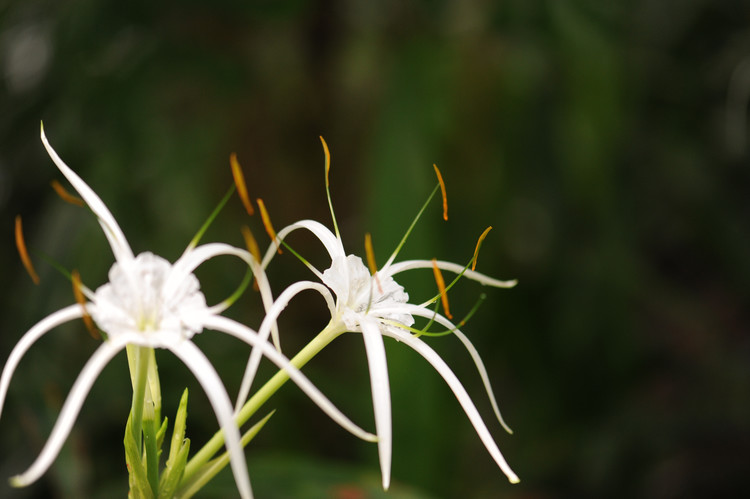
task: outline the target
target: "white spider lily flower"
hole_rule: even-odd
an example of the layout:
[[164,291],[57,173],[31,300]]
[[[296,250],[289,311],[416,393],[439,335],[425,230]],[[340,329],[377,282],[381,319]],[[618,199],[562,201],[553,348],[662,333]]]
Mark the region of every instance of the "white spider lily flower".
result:
[[[494,397],[486,369],[475,347],[454,323],[431,307],[435,299],[419,304],[410,303],[408,293],[394,280],[395,275],[406,270],[421,268],[435,268],[456,273],[485,285],[502,288],[515,287],[516,280],[500,281],[451,262],[431,260],[412,260],[393,263],[396,256],[423,210],[424,206],[397,248],[383,267],[372,274],[359,256],[346,253],[338,229],[331,202],[328,178],[330,159],[327,146],[321,136],[326,156],[326,187],[335,233],[315,220],[304,220],[291,224],[278,232],[262,263],[264,269],[274,256],[276,247],[294,230],[304,229],[314,234],[324,245],[331,259],[331,266],[322,272],[306,261],[302,260],[310,269],[335,295],[335,303],[332,308],[329,303],[334,300],[329,294],[327,298],[332,317],[328,327],[341,333],[348,332],[362,333],[368,362],[383,486],[386,490],[390,483],[392,444],[391,402],[386,354],[382,336],[391,337],[409,346],[427,360],[443,378],[455,395],[491,456],[513,484],[520,480],[506,462],[472,400],[455,374],[436,352],[420,338],[413,328],[414,316],[420,316],[439,323],[458,337],[471,356],[479,372],[497,418],[506,430],[512,433],[503,420]],[[268,337],[269,327],[262,325],[258,332],[263,339]],[[254,375],[254,366],[249,365],[243,385]],[[299,291],[313,287],[297,283]],[[270,309],[266,320],[273,319]],[[325,296],[326,290],[317,290]]]
[[238,426],[235,422],[230,399],[218,374],[210,362],[190,339],[206,327],[228,333],[244,341],[287,372],[294,381],[328,414],[357,436],[370,440],[376,438],[353,424],[297,369],[268,343],[260,339],[254,330],[218,315],[231,304],[227,301],[208,307],[193,271],[204,262],[219,255],[231,255],[241,258],[251,267],[264,293],[270,295],[265,275],[259,264],[249,252],[223,243],[210,243],[195,247],[193,242],[174,264],[149,252],[134,255],[120,227],[103,202],[85,182],[65,164],[49,144],[42,128],[41,138],[52,160],[96,216],[108,240],[115,258],[109,273],[109,281],[94,291],[81,287],[89,301],[65,307],[42,320],[25,333],[10,354],[0,377],[0,415],[13,373],[27,350],[44,334],[59,325],[91,314],[94,321],[106,335],[102,343],[84,366],[73,385],[49,437],[37,459],[25,472],[10,479],[14,486],[24,486],[33,483],[49,468],[61,449],[94,382],[110,360],[127,346],[168,349],[190,369],[206,393],[223,432],[232,470],[241,498],[251,498],[252,493]]

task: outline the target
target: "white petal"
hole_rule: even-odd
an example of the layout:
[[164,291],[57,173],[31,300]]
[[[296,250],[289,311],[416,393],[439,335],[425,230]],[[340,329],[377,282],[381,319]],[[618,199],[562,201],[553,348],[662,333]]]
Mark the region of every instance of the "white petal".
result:
[[392,449],[392,426],[391,403],[387,361],[383,341],[378,323],[372,320],[363,320],[361,324],[363,337],[365,345],[371,384],[376,430],[378,438],[378,449],[381,468],[383,489],[388,490],[390,482]]
[[240,442],[240,432],[233,418],[231,402],[224,386],[210,362],[200,350],[191,341],[186,341],[170,349],[193,373],[201,385],[209,399],[225,437],[225,443],[230,459],[230,463],[241,498],[252,498],[252,492],[244,452]]
[[71,305],[55,312],[36,324],[26,333],[22,337],[12,350],[2,372],[0,379],[0,415],[2,414],[2,410],[12,376],[20,361],[31,346],[43,335],[60,324],[82,317],[82,308],[78,304]]
[[261,341],[256,333],[242,324],[222,316],[212,316],[206,318],[205,324],[207,328],[225,332],[245,342],[258,349],[270,360],[280,368],[285,370],[291,379],[327,414],[342,427],[357,437],[367,441],[376,441],[377,437],[363,430],[355,424],[331,403],[309,380],[300,370],[290,363],[289,359],[274,349],[269,343]]
[[[285,289],[267,310],[266,315],[257,333],[258,337],[258,341],[267,342],[269,334],[281,313],[285,308],[294,296],[303,291],[310,289],[318,291],[325,299],[331,314],[335,314],[335,305],[333,299],[328,290],[324,285],[307,281],[301,281],[291,285]],[[237,414],[246,401],[263,352],[259,349],[254,348],[250,354],[235,407],[235,412]]]
[[33,464],[23,473],[11,478],[11,483],[15,486],[25,486],[37,480],[49,467],[55,459],[68,436],[84,401],[96,379],[106,365],[132,338],[127,335],[122,335],[105,342],[98,348],[82,369],[69,393],[50,435],[41,452]]
[[394,338],[408,345],[426,359],[444,379],[455,395],[478,434],[483,443],[497,464],[513,484],[519,482],[517,475],[512,471],[505,460],[467,392],[454,373],[436,352],[420,339],[407,332],[395,331],[384,328],[383,334]]
[[[490,277],[478,272],[467,269],[463,275],[465,277],[478,282],[483,285],[487,285],[502,288],[512,288],[517,284],[517,280],[498,280]],[[402,272],[406,270],[428,268],[433,269],[433,260],[408,260],[393,264],[388,267],[387,272],[392,275]],[[449,271],[458,274],[464,270],[464,266],[451,262],[437,260],[437,266],[442,270]],[[381,272],[386,271],[384,268]]]
[[98,219],[101,226],[109,242],[116,260],[120,263],[133,258],[133,254],[122,231],[114,218],[104,203],[92,189],[62,160],[49,143],[41,126],[41,139],[48,153],[55,164],[83,199]]
[[477,350],[467,336],[458,329],[453,323],[443,316],[425,308],[412,305],[407,306],[411,314],[421,316],[429,319],[433,319],[440,324],[450,330],[461,341],[471,356],[479,373],[496,416],[500,423],[508,433],[512,434],[513,432],[504,420],[501,414],[494,394],[491,385],[486,368]]
[[[309,220],[302,220],[287,226],[280,230],[277,234],[278,240],[282,240],[291,232],[298,229],[306,229],[313,233],[321,242],[325,247],[329,254],[332,260],[339,256],[345,256],[344,248],[341,241],[326,227],[317,221]],[[267,251],[266,255],[264,256],[262,265],[265,269],[276,252],[276,248],[273,244]],[[313,267],[309,268],[320,278],[320,272]]]

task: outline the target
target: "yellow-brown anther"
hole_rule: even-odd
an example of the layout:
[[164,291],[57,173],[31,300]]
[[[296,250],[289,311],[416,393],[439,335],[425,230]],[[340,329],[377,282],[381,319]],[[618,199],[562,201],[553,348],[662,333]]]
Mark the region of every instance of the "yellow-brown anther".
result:
[[444,220],[448,221],[448,207],[446,189],[441,173],[436,164],[433,164],[438,180],[441,190],[443,205],[443,216]]
[[263,201],[260,197],[256,199],[260,210],[261,216],[265,229],[272,241],[278,245],[277,248],[279,254],[282,254],[281,246],[280,242],[276,243],[277,238],[276,233],[271,223],[270,218],[267,211]]
[[382,287],[378,278],[377,273],[377,269],[372,242],[372,238],[370,233],[365,233],[365,246],[366,256],[368,267],[371,273],[375,278],[378,289],[382,295]]
[[25,268],[35,284],[39,284],[39,278],[34,268],[28,253],[23,236],[21,215],[17,215],[15,219],[15,237],[17,249],[22,262]]
[[325,173],[326,187],[329,187],[329,181],[330,159],[330,154],[329,149],[326,142],[322,136],[319,136],[324,149],[325,159]]
[[51,186],[62,200],[71,204],[78,206],[84,206],[84,201],[79,197],[71,194],[56,180],[51,181]]
[[255,212],[249,197],[247,188],[243,173],[237,158],[236,153],[231,153],[230,158],[230,163],[234,180],[238,194],[248,214],[252,216]]
[[477,243],[474,254],[473,259],[472,266],[472,270],[475,270],[477,262],[478,254],[481,245],[483,241],[489,232],[492,228],[492,226],[489,226],[480,236]]
[[82,319],[91,336],[96,340],[101,339],[101,335],[95,326],[91,317],[86,308],[86,300],[81,288],[81,282],[79,272],[74,269],[71,273],[74,296],[78,304],[82,307],[83,313]]
[[[243,226],[241,230],[246,246],[248,250],[259,265],[261,262],[261,254],[257,242],[248,226]],[[259,286],[256,277],[253,280],[253,288],[257,291],[259,290]]]
[[444,279],[440,270],[437,264],[437,258],[432,258],[434,276],[437,284],[440,295],[441,301],[445,312],[445,316],[449,319],[452,319],[452,314],[450,313],[448,297]]

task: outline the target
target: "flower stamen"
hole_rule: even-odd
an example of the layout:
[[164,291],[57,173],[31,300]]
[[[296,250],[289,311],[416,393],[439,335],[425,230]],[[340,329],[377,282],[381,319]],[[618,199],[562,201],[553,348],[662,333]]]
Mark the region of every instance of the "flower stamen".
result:
[[78,304],[82,307],[83,313],[82,319],[91,336],[96,340],[101,340],[101,335],[95,326],[91,316],[88,312],[86,306],[86,300],[82,290],[82,286],[79,272],[74,269],[71,274],[74,296]]
[[230,153],[230,163],[235,184],[237,188],[237,191],[246,210],[249,215],[254,215],[254,210],[251,201],[249,197],[247,187],[241,167],[237,159],[236,153]]
[[[241,230],[246,247],[258,264],[262,263],[261,262],[261,255],[258,244],[251,231],[249,227],[245,225],[241,227]],[[256,277],[253,280],[253,288],[255,291],[259,291],[259,286]]]
[[443,204],[443,217],[446,222],[448,219],[448,207],[446,189],[445,184],[440,171],[436,165],[437,164],[433,164],[433,166],[437,176],[441,191]]
[[62,200],[71,204],[82,207],[86,204],[80,197],[70,194],[57,180],[53,180],[50,184],[55,191]]
[[17,215],[15,219],[15,237],[17,249],[22,262],[29,275],[35,284],[39,284],[39,278],[34,268],[28,253],[23,236],[21,216]]
[[378,291],[382,294],[383,290],[379,279],[377,275],[377,269],[372,242],[372,238],[370,233],[365,233],[365,245],[366,257],[369,269],[371,274],[375,279],[376,283],[378,287]]
[[434,276],[437,284],[440,295],[441,301],[445,312],[445,316],[449,319],[453,319],[449,309],[449,303],[447,295],[447,291],[444,279],[440,270],[437,264],[437,258],[432,258]]
[[260,197],[256,199],[260,210],[261,216],[265,229],[272,241],[277,247],[278,254],[282,254],[281,245],[278,239],[275,231],[271,223],[270,218],[267,211],[264,202]]
[[335,233],[337,238],[341,237],[340,236],[339,231],[335,215],[333,208],[332,203],[330,192],[329,175],[331,161],[330,152],[326,142],[322,136],[319,137],[323,146],[325,158],[325,179],[326,191],[327,199],[332,218]]
[[477,243],[472,261],[472,266],[471,270],[474,271],[476,267],[479,249],[483,241],[489,232],[493,228],[490,225],[480,236]]

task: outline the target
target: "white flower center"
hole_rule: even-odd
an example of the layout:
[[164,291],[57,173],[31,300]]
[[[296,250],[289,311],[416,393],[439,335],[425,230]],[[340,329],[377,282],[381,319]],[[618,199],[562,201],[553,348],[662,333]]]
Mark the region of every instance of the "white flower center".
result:
[[143,252],[131,261],[123,263],[115,263],[109,271],[109,282],[98,288],[95,294],[92,316],[101,329],[110,336],[125,332],[138,332],[151,337],[155,346],[191,337],[203,329],[201,317],[207,308],[204,295],[200,291],[199,280],[192,274],[179,275],[168,261],[149,252]]
[[323,272],[323,282],[334,291],[337,297],[337,308],[345,324],[350,331],[357,332],[361,330],[359,324],[362,317],[366,315],[378,319],[400,323],[408,327],[414,323],[413,317],[408,312],[393,312],[399,306],[408,303],[409,297],[402,286],[397,283],[390,275],[377,273],[379,285],[371,275],[359,256],[335,257],[330,268]]

